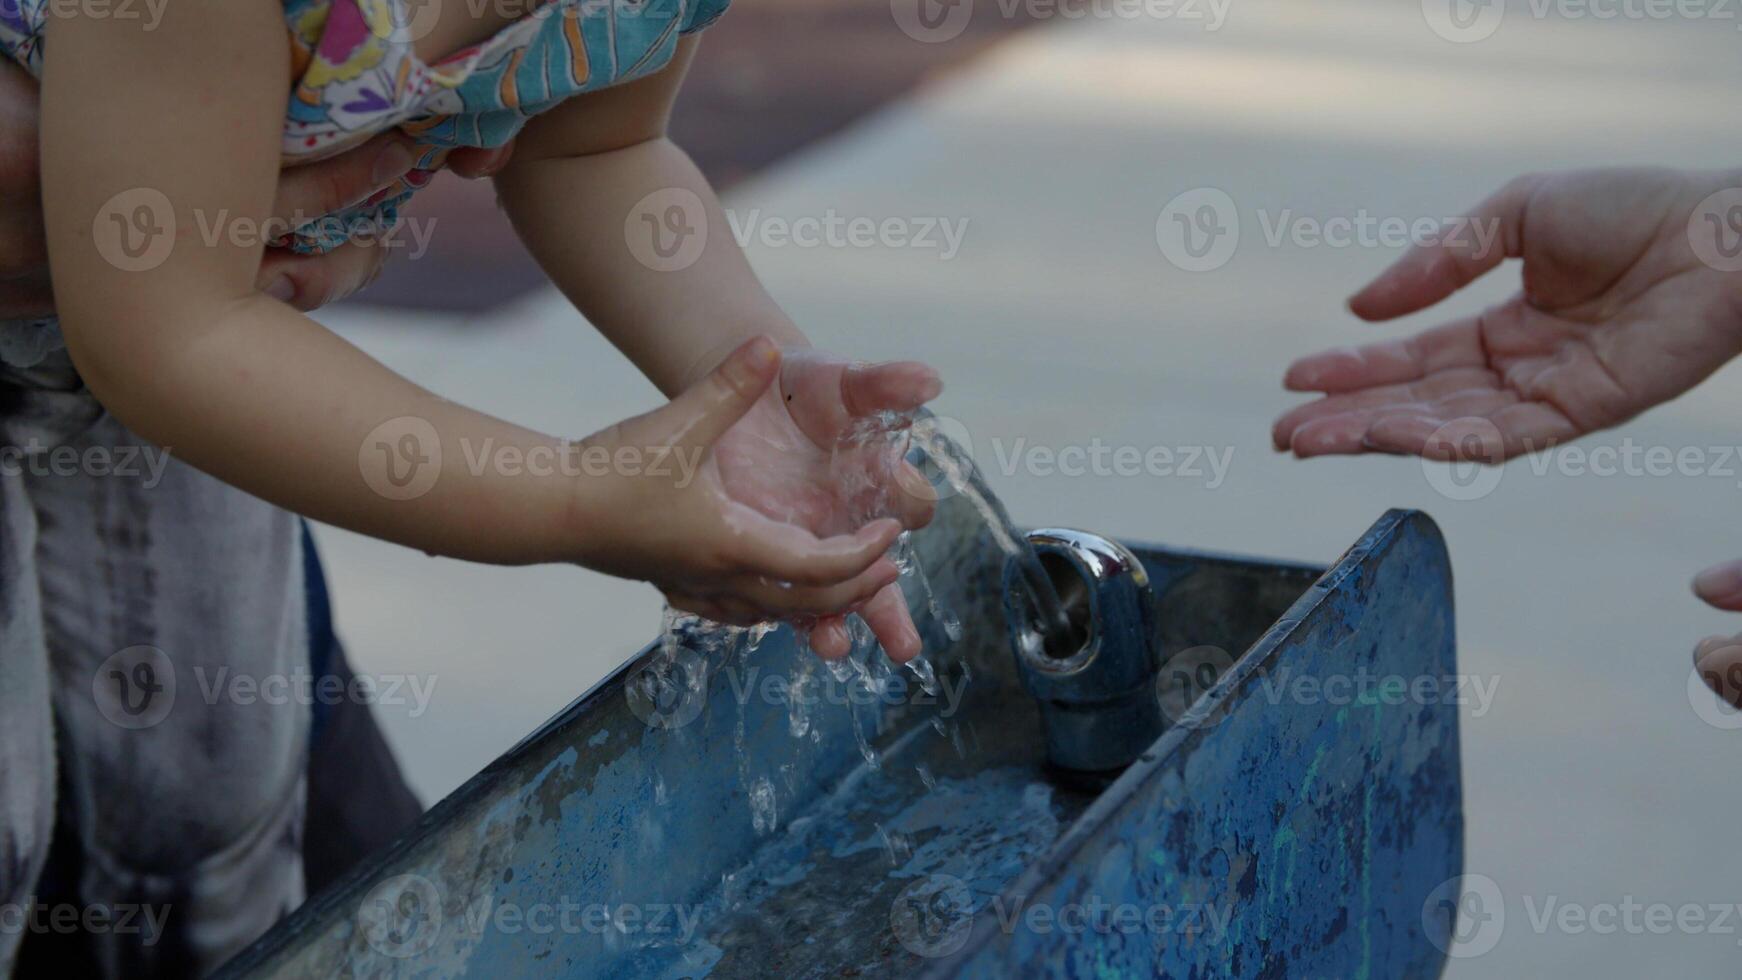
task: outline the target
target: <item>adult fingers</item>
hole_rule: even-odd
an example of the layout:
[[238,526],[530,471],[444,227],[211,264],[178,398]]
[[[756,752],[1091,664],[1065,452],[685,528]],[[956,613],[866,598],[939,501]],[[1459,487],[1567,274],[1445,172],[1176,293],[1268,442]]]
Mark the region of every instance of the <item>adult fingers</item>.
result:
[[466,179],[478,179],[492,176],[504,169],[512,157],[515,144],[511,141],[502,147],[489,149],[481,148],[460,148],[451,152],[446,161],[447,169]]
[[1431,414],[1396,414],[1374,420],[1363,437],[1368,448],[1382,452],[1420,455],[1431,459],[1497,462],[1549,448],[1577,436],[1579,429],[1554,406],[1539,402],[1521,402],[1504,406],[1463,427],[1452,424],[1459,420]]
[[1695,670],[1713,692],[1735,707],[1742,708],[1742,644],[1735,637],[1708,637],[1695,650]]
[[1284,385],[1287,390],[1337,393],[1418,380],[1440,371],[1483,366],[1488,360],[1480,335],[1479,318],[1470,317],[1445,324],[1413,337],[1379,342],[1358,347],[1328,350],[1301,358],[1291,364],[1285,373]]
[[1538,185],[1538,178],[1528,176],[1515,179],[1483,201],[1469,215],[1447,224],[1433,242],[1416,246],[1350,298],[1349,307],[1357,316],[1370,321],[1386,320],[1418,311],[1444,299],[1509,258],[1523,255],[1523,232],[1528,201]]
[[1717,608],[1732,611],[1742,611],[1742,561],[1731,561],[1711,567],[1699,573],[1693,584],[1693,590],[1700,599]]
[[[1289,448],[1300,458],[1376,451],[1417,453],[1431,459],[1476,461],[1496,463],[1534,448],[1546,448],[1535,438],[1508,438],[1501,425],[1529,425],[1525,435],[1550,424],[1541,413],[1516,411],[1524,405],[1515,392],[1491,389],[1472,389],[1452,393],[1425,403],[1388,404],[1330,415],[1301,425],[1293,432]],[[1559,415],[1547,408],[1548,415]]]
[[303,311],[311,311],[360,291],[379,276],[388,255],[388,249],[357,243],[346,243],[323,255],[303,256],[281,249],[267,249],[256,284],[262,291]]
[[281,222],[298,225],[341,210],[364,200],[409,172],[418,158],[416,147],[400,134],[385,134],[332,158],[290,168],[281,172],[272,211],[273,216]]
[[1458,393],[1499,391],[1498,381],[1492,372],[1478,368],[1457,368],[1438,373],[1417,381],[1379,386],[1354,392],[1333,394],[1297,407],[1282,415],[1273,426],[1273,444],[1280,450],[1294,447],[1299,429],[1326,418],[1381,409],[1385,410],[1424,409],[1428,404]]

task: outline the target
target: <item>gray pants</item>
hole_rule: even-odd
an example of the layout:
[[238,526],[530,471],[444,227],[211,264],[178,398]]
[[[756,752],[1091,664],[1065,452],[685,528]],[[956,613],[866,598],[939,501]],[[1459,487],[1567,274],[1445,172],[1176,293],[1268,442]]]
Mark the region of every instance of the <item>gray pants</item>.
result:
[[[308,705],[294,693],[308,659],[299,530],[296,518],[177,461],[130,434],[84,391],[64,354],[28,372],[0,365],[0,976],[9,975],[19,945],[33,931],[80,929],[93,934],[107,976],[196,976],[212,971],[302,900],[301,843]],[[76,831],[81,860],[77,907],[44,908],[33,900],[58,810]]]

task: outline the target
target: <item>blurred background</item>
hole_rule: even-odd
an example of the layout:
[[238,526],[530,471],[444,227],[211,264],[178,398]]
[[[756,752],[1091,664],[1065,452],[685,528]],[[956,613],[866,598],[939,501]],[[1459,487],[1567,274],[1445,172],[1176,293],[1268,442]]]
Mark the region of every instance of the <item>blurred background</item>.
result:
[[[1422,507],[1441,523],[1455,560],[1461,669],[1493,693],[1462,708],[1468,871],[1491,877],[1504,897],[1504,931],[1489,951],[1453,959],[1451,976],[1638,976],[1649,966],[1689,976],[1735,975],[1742,958],[1742,913],[1727,928],[1569,928],[1554,917],[1556,905],[1727,905],[1742,900],[1731,829],[1742,806],[1737,721],[1689,689],[1691,647],[1702,636],[1742,626],[1696,602],[1687,583],[1701,567],[1742,555],[1742,378],[1732,366],[1689,396],[1583,446],[1697,448],[1714,461],[1705,477],[1575,473],[1519,461],[1477,495],[1445,468],[1393,457],[1294,462],[1270,450],[1270,421],[1298,399],[1280,390],[1284,364],[1307,351],[1407,333],[1494,302],[1518,286],[1510,266],[1436,311],[1379,328],[1354,321],[1342,299],[1398,254],[1393,242],[1333,229],[1454,217],[1522,171],[1632,162],[1711,168],[1742,164],[1737,14],[1719,3],[1659,15],[1564,0],[1470,6],[1462,0],[1191,0],[1062,4],[992,0],[740,0],[706,39],[675,129],[747,223],[868,218],[909,230],[905,243],[801,245],[752,232],[746,248],[768,287],[819,345],[854,357],[927,359],[949,384],[936,410],[957,421],[1018,523],[1076,526],[1122,538],[1330,562],[1387,507]],[[439,799],[638,650],[658,631],[661,603],[654,589],[567,568],[498,569],[447,561],[321,527],[339,629],[360,674],[422,677],[430,701],[379,707],[385,731],[424,800]],[[659,404],[658,394],[555,293],[513,241],[486,185],[445,179],[417,202],[432,247],[323,320],[395,368],[442,394],[542,430],[577,437]],[[1034,449],[1094,451],[1167,449],[1175,463],[1168,474],[1067,471]],[[1239,234],[1209,257],[1184,255],[1166,229],[1209,201]]]

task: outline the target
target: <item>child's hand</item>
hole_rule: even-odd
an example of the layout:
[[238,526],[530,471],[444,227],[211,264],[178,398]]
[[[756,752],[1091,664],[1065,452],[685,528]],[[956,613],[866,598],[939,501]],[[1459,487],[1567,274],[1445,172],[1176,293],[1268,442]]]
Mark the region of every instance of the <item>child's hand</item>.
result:
[[[1640,169],[1558,173],[1519,178],[1477,208],[1471,219],[1499,227],[1499,236],[1485,253],[1468,230],[1453,244],[1417,247],[1352,298],[1351,310],[1367,321],[1387,320],[1432,306],[1510,257],[1523,258],[1523,292],[1479,316],[1457,320],[1410,338],[1315,354],[1291,364],[1284,383],[1290,390],[1323,392],[1328,396],[1290,411],[1274,424],[1274,444],[1301,457],[1374,451],[1417,454],[1437,459],[1473,457],[1462,443],[1476,435],[1483,461],[1495,462],[1615,425],[1686,391],[1742,350],[1742,289],[1735,274],[1716,270],[1694,253],[1690,231],[1735,236],[1735,227],[1705,228],[1701,205],[1714,192],[1741,184],[1739,176]],[[1443,430],[1452,420],[1474,419]]]
[[742,625],[777,619],[809,620],[858,608],[895,582],[899,571],[885,553],[903,529],[899,521],[885,518],[822,540],[803,526],[778,520],[734,498],[722,478],[724,457],[738,458],[746,427],[758,424],[746,415],[766,403],[781,362],[780,351],[764,337],[741,346],[712,373],[663,408],[612,427],[575,447],[584,473],[609,471],[609,475],[583,477],[578,505],[582,539],[580,563],[609,574],[650,581],[660,588],[673,606],[721,622]]
[[[821,352],[798,350],[787,354],[778,384],[769,388],[747,415],[717,442],[716,456],[723,487],[733,499],[772,518],[804,527],[819,535],[845,534],[868,519],[892,516],[908,529],[921,527],[931,519],[934,501],[923,478],[878,440],[856,446],[850,438],[854,426],[880,412],[909,412],[937,396],[942,386],[934,370],[920,363],[856,364]],[[891,580],[860,611],[892,660],[903,663],[920,653],[921,644],[900,587]],[[846,655],[851,647],[843,617],[820,618],[811,632],[813,650],[830,660]]]

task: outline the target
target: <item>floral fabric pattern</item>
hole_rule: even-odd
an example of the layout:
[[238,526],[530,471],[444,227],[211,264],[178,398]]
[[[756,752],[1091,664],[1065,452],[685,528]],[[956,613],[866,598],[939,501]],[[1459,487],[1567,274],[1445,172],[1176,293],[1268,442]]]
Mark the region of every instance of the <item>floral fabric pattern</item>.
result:
[[[657,73],[672,59],[679,36],[701,30],[724,12],[731,0],[544,0],[533,12],[486,41],[430,65],[417,58],[413,45],[436,13],[438,0],[283,0],[293,64],[282,150],[286,166],[339,154],[397,126],[425,149],[416,170],[361,204],[308,223],[283,243],[302,252],[324,252],[358,235],[383,233],[397,222],[399,208],[439,170],[449,151],[461,147],[497,147],[511,140],[531,118],[569,98]],[[0,50],[39,77],[44,53],[43,28],[55,0],[0,0]]]

